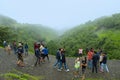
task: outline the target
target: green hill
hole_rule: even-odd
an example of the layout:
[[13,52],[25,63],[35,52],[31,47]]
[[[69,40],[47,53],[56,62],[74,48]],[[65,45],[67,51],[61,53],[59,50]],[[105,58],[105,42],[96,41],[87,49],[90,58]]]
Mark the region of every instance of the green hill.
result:
[[56,31],[55,31],[52,29],[42,25],[38,24],[27,24],[27,23],[25,24],[17,23],[17,21],[15,21],[15,20],[5,16],[1,15],[0,16],[0,44],[2,47],[2,43],[5,39],[6,40],[9,42],[13,42],[13,40],[16,40],[17,42],[21,41],[24,42],[28,42],[29,46],[30,46],[30,50],[34,49],[33,48],[33,43],[36,41],[42,41],[47,42],[51,40],[52,40],[57,37],[57,35]]
[[55,52],[56,49],[61,47],[65,48],[66,52],[67,55],[69,56],[73,56],[77,53],[79,48],[83,48],[85,52],[86,47],[87,48],[94,48],[96,51],[98,48],[102,48],[103,50],[103,51],[107,52],[110,59],[120,59],[120,50],[119,52],[120,48],[120,14],[115,14],[111,16],[107,16],[96,19],[93,21],[89,21],[84,24],[76,26],[76,27],[68,31],[58,39],[57,39],[53,41],[49,42],[48,46],[51,46],[51,50],[50,54],[51,53]]

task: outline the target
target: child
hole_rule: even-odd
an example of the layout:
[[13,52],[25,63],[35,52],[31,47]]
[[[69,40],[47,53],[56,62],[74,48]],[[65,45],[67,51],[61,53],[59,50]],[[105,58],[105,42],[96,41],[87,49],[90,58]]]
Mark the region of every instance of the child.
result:
[[86,74],[85,73],[86,68],[87,64],[87,58],[86,57],[82,57],[81,68],[82,66],[82,75]]
[[80,58],[78,57],[75,61],[75,65],[74,66],[76,71],[74,73],[75,76],[73,77],[79,77],[79,73],[80,65]]

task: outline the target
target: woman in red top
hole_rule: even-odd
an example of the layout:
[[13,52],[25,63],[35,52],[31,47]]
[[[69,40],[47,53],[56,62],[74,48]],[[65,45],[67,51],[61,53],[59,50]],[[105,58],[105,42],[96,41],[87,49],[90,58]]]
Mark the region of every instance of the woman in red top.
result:
[[93,54],[94,52],[92,51],[94,51],[93,48],[91,48],[88,53],[87,56],[88,64],[88,68],[90,68],[91,70],[92,66],[92,60]]

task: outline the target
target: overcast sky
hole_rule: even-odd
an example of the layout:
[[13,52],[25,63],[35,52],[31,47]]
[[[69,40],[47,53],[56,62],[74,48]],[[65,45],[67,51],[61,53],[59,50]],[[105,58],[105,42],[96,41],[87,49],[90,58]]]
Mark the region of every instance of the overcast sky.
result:
[[63,29],[64,27],[68,28],[73,27],[82,23],[84,23],[88,21],[89,20],[93,20],[102,16],[107,16],[111,15],[115,13],[119,13],[120,11],[120,0],[0,0],[0,14],[10,17],[21,23],[39,24],[45,25],[51,27],[55,29]]

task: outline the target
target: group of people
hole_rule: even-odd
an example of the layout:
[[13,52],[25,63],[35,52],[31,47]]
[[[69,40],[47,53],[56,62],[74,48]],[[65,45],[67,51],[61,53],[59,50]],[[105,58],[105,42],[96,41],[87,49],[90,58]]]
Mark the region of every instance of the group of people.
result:
[[105,72],[109,72],[109,70],[107,64],[107,53],[103,52],[100,48],[98,49],[100,50],[96,51],[92,48],[88,50],[87,48],[86,51],[87,49],[86,54],[83,54],[83,50],[81,47],[78,51],[78,55],[75,61],[75,65],[74,66],[76,70],[75,73],[75,77],[79,77],[79,73],[81,69],[82,76],[83,75],[85,75],[86,67],[91,70],[92,73],[95,73],[93,72],[98,73],[98,69],[101,73]]
[[46,56],[49,62],[48,50],[46,46],[45,48],[44,45],[36,42],[34,44],[34,50],[36,58],[36,62],[35,62],[34,66],[37,66],[38,63],[40,66],[40,63],[44,63],[45,62],[45,58]]
[[[9,52],[7,53],[10,54],[13,49],[14,54],[17,56],[17,65],[23,67],[25,66],[23,56],[28,56],[28,50],[29,48],[27,43],[24,44],[23,42],[19,42],[13,41],[13,43],[11,44],[6,41],[4,41],[3,44],[5,51]],[[44,63],[45,62],[45,58],[46,56],[49,62],[48,50],[46,46],[45,48],[44,45],[37,42],[35,42],[34,45],[34,52],[36,57],[36,61],[34,65],[35,66],[37,66],[37,64]]]
[[59,68],[56,70],[61,71],[62,71],[64,65],[64,68],[67,73],[69,70],[68,66],[66,62],[65,51],[63,48],[62,48],[58,49],[58,50],[56,54],[56,62],[54,64],[54,68]]
[[[23,67],[25,65],[24,62],[23,55],[27,56],[28,56],[28,44],[27,43],[23,44],[24,43],[20,42],[17,44],[16,40],[15,42],[14,40],[12,44],[8,43],[6,42],[8,41],[4,41],[3,44],[5,51],[7,51],[10,56],[12,49],[14,52],[14,53],[17,57],[17,65]],[[23,54],[23,53],[24,53],[25,54]]]
[[[98,73],[98,69],[101,73],[104,72],[109,72],[109,70],[107,66],[107,53],[103,52],[102,49],[100,49],[97,51],[96,52],[93,48],[89,49],[87,48],[84,53],[86,54],[83,54],[83,50],[84,51],[82,48],[78,49],[77,58],[76,57],[74,66],[75,70],[75,73],[74,71],[75,77],[79,77],[80,75],[80,71],[82,75],[85,75],[86,69],[87,68],[93,73]],[[24,52],[27,57],[28,53],[28,45],[27,43],[23,44],[22,42],[19,42],[17,46],[17,44],[16,41],[14,41],[12,46],[5,41],[4,40],[3,44],[5,48],[6,51],[7,49],[9,54],[10,54],[10,50],[13,49],[15,54],[17,54],[17,59],[18,57],[17,64],[19,66],[24,66],[23,54]],[[47,47],[42,44],[35,42],[34,45],[34,51],[36,58],[36,60],[34,66],[40,65],[40,64],[45,62],[45,57],[47,57],[48,62],[49,60],[48,52],[49,54]],[[56,60],[53,66],[55,67],[53,68],[57,68],[58,71],[62,71],[63,69],[63,67],[66,72],[70,71],[66,61],[65,50],[64,48],[59,48],[56,53]]]

